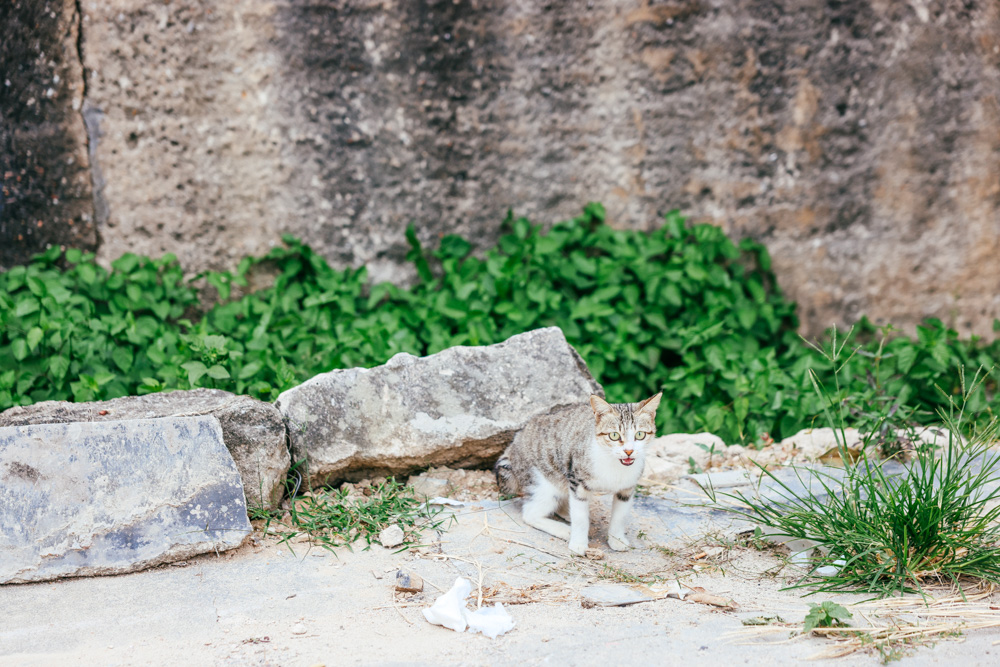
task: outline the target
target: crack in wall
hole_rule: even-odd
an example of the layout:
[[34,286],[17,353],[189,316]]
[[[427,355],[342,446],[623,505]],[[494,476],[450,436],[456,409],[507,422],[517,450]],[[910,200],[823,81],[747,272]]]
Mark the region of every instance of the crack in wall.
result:
[[84,14],[81,0],[74,0],[76,17],[76,54],[81,67],[82,103],[80,110],[85,129],[86,145],[90,170],[95,220],[95,233],[97,249],[102,245],[102,231],[109,218],[109,209],[107,201],[103,195],[106,184],[98,159],[97,151],[101,134],[100,124],[103,113],[101,109],[91,104],[88,98],[88,75],[84,57]]

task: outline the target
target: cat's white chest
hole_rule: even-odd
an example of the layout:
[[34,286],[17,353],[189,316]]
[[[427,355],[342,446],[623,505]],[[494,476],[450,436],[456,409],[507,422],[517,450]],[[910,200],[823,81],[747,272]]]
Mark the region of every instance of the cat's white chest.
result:
[[593,478],[590,485],[592,491],[599,493],[613,493],[634,487],[637,483],[642,473],[644,465],[644,455],[637,456],[633,464],[629,466],[622,465],[618,458],[610,455],[606,452],[599,452],[598,464],[593,472]]

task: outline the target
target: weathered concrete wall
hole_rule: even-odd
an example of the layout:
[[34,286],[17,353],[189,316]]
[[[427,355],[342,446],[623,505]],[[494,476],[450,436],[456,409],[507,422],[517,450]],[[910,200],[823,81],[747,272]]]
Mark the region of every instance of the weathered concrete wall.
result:
[[245,253],[260,253],[287,231],[300,236],[337,264],[368,264],[377,278],[401,277],[405,224],[414,219],[426,240],[453,231],[490,244],[508,207],[541,223],[574,216],[586,201],[603,200],[615,225],[650,229],[670,207],[768,244],[783,289],[800,303],[806,333],[865,315],[909,327],[933,315],[965,331],[989,333],[1000,308],[1000,124],[1000,5],[996,2],[757,0],[534,2],[514,0],[326,0],[103,0],[81,0],[88,101],[103,113],[96,151],[109,216],[101,226],[101,256],[107,261],[128,250],[148,253],[177,252],[191,269],[231,266]]
[[97,241],[86,134],[81,113],[85,94],[78,48],[78,17],[75,0],[6,0],[0,3],[0,268],[23,262],[50,244],[67,244],[90,250],[96,249]]

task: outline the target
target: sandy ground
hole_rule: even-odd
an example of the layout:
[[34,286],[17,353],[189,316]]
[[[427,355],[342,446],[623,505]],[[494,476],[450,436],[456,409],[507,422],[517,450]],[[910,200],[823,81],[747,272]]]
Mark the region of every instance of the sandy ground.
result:
[[[778,554],[732,543],[733,526],[715,517],[689,513],[666,501],[646,497],[637,506],[629,533],[638,546],[627,553],[610,552],[606,544],[607,501],[595,509],[591,545],[604,551],[604,560],[572,558],[564,543],[520,524],[519,502],[474,501],[459,509],[446,531],[426,534],[427,546],[400,552],[377,546],[332,552],[303,543],[281,545],[275,538],[256,534],[240,549],[129,575],[0,587],[0,665],[337,665],[341,664],[494,665],[586,665],[631,663],[645,665],[793,664],[832,647],[832,642],[812,636],[765,646],[743,620],[779,616],[792,625],[778,628],[772,639],[787,640],[806,613],[808,600],[781,588],[794,580],[795,572]],[[461,575],[474,582],[469,607],[476,608],[480,578],[485,601],[527,602],[506,606],[517,623],[512,631],[493,640],[477,634],[459,633],[429,624],[420,612]],[[669,598],[622,607],[584,607],[581,598],[588,585],[626,581],[634,577],[683,583],[736,602],[733,610]],[[904,664],[994,665],[1000,663],[1000,630],[975,631],[911,651]],[[425,591],[414,595],[394,592],[395,571],[402,568],[422,576]],[[878,655],[857,652],[835,664],[877,664]],[[861,598],[825,595],[814,601],[833,599],[845,604]]]

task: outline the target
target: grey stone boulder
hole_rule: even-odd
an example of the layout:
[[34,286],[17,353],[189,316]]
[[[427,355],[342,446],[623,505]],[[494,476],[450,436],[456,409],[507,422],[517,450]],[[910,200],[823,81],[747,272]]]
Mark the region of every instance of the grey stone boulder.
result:
[[369,369],[353,368],[321,374],[281,394],[275,404],[285,419],[294,460],[307,459],[309,482],[314,486],[344,480],[356,480],[369,475],[406,474],[428,466],[474,467],[491,464],[529,419],[567,405],[585,403],[591,394],[604,392],[559,329],[552,327],[527,332],[491,346],[450,348],[422,359],[408,354],[396,354],[385,365]]
[[225,446],[219,421],[211,415],[95,423],[89,422],[0,427],[0,584],[50,580],[63,577],[126,573],[204,553],[235,548],[251,533],[240,476]]
[[0,426],[17,426],[30,424],[113,421],[211,414],[220,421],[225,444],[232,456],[243,480],[247,504],[251,507],[275,508],[280,504],[290,463],[283,420],[272,404],[217,389],[197,389],[126,397],[104,401],[81,403],[47,401],[28,406],[14,407],[0,413]]

